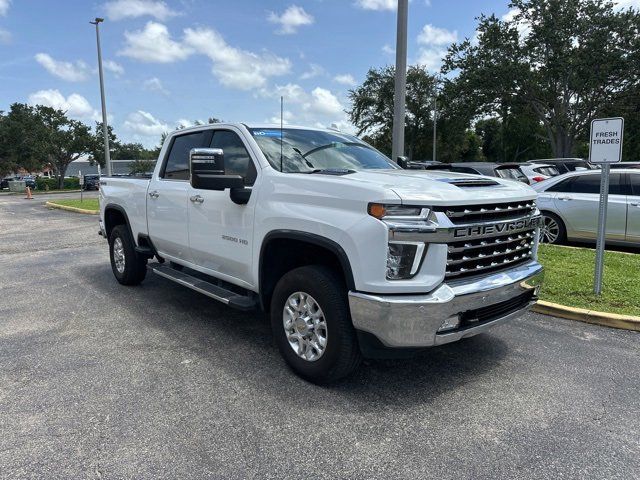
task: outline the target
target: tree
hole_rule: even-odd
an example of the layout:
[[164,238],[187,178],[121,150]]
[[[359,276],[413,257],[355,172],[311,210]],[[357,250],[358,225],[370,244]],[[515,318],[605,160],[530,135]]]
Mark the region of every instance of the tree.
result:
[[[108,127],[109,134],[110,158],[113,160],[154,160],[158,158],[155,150],[151,150],[145,149],[143,145],[139,143],[121,143],[113,131],[112,126]],[[103,169],[105,167],[104,152],[104,143],[102,122],[96,122],[95,132],[93,136],[93,144],[90,158],[91,162],[98,162]]]
[[14,103],[7,114],[0,114],[0,174],[5,175],[21,168],[30,172],[41,168],[45,162],[46,156],[43,150],[43,125],[36,109],[26,104]]
[[146,159],[135,159],[130,166],[130,175],[141,174],[146,174],[153,171],[155,164],[154,160]]
[[459,96],[465,98],[474,109],[477,116],[495,115],[501,119],[502,137],[506,138],[507,119],[518,109],[528,109],[542,128],[542,133],[554,156],[561,157],[573,156],[578,144],[586,139],[592,119],[630,91],[637,88],[640,78],[638,59],[640,48],[640,14],[631,9],[615,12],[612,2],[603,0],[512,0],[510,6],[518,12],[512,19],[502,20],[494,16],[480,16],[479,21],[477,43],[467,40],[450,48],[443,69],[443,73],[460,72],[454,81]]
[[45,106],[39,105],[34,108],[39,122],[42,122],[42,150],[53,168],[58,180],[58,186],[61,190],[64,185],[64,177],[68,166],[71,162],[91,153],[95,140],[88,126],[79,121],[68,118],[64,111]]
[[[358,135],[365,135],[372,145],[390,156],[391,150],[391,136],[393,117],[393,101],[395,68],[390,66],[377,69],[370,69],[363,84],[348,92],[352,104],[351,109],[347,112],[351,121],[358,129]],[[430,158],[431,153],[433,102],[436,91],[436,78],[420,66],[410,66],[407,73],[407,89],[405,131],[405,143],[407,155],[411,158],[418,159]]]

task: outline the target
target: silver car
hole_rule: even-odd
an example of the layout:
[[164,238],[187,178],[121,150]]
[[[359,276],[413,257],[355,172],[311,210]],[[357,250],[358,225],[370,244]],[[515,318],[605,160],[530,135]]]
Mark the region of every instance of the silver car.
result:
[[[562,243],[566,240],[580,242],[595,242],[597,235],[600,180],[601,172],[597,170],[571,172],[537,183],[532,186],[538,193],[538,206],[544,218],[544,225],[541,231],[541,241],[548,243]],[[607,219],[606,240],[610,244],[640,247],[640,171],[631,169],[617,169],[611,171]]]

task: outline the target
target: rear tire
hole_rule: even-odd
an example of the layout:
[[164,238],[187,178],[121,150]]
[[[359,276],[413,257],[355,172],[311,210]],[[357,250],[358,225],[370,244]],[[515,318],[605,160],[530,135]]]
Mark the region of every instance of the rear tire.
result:
[[138,254],[135,250],[135,244],[126,225],[117,225],[112,230],[109,237],[109,248],[111,264],[113,273],[119,283],[129,286],[140,284],[144,279],[146,275],[147,258]]
[[351,320],[344,281],[332,270],[324,266],[315,265],[297,268],[285,274],[276,285],[271,302],[271,322],[274,338],[283,357],[291,369],[300,376],[311,382],[321,384],[333,382],[350,374],[357,368],[362,359],[355,331]]
[[564,224],[560,217],[550,212],[542,212],[543,222],[540,233],[540,243],[557,244],[562,244],[566,242],[566,229]]

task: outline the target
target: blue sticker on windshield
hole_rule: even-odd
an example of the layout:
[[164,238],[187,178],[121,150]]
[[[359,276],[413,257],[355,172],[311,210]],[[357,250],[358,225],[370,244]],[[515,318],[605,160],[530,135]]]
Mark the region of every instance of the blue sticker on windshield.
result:
[[253,132],[252,132],[254,136],[277,137],[279,138],[282,134],[284,137],[284,133],[279,130],[253,130]]

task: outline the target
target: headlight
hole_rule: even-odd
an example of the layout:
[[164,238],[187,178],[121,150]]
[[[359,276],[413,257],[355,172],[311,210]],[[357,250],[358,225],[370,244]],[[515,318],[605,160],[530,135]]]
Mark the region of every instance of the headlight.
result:
[[411,278],[417,273],[424,254],[425,244],[421,242],[389,242],[387,252],[387,268],[386,277],[390,280],[398,280]]
[[430,208],[416,206],[393,205],[374,203],[370,203],[368,206],[368,213],[372,216],[380,220],[402,220],[400,221],[425,220],[430,215]]

